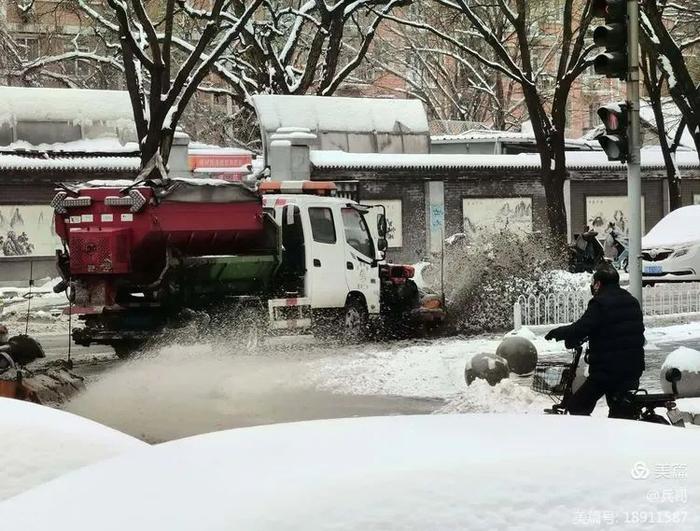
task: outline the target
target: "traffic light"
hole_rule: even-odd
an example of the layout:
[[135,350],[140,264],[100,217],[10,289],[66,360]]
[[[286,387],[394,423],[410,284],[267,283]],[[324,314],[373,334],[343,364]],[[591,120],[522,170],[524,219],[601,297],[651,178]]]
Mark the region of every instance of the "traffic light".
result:
[[594,69],[596,74],[604,75],[609,78],[625,79],[628,71],[628,44],[627,23],[626,0],[594,0],[592,5],[593,17],[605,18],[605,25],[599,26],[594,29],[593,38],[595,45],[605,47],[605,51],[594,58]]
[[605,105],[599,108],[597,112],[603,123],[606,129],[605,133],[598,135],[596,138],[605,152],[609,161],[617,161],[626,162],[629,151],[627,132],[628,122],[628,105],[624,102]]

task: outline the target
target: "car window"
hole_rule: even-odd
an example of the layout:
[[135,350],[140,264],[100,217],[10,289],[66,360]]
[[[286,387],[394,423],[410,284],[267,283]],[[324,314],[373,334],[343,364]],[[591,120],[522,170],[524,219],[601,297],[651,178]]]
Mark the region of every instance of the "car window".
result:
[[373,257],[373,249],[371,237],[367,226],[363,216],[356,210],[352,208],[342,208],[342,214],[343,222],[345,229],[345,237],[348,244],[357,251],[368,257]]
[[314,241],[327,244],[333,244],[337,241],[332,210],[328,208],[311,207],[313,208],[309,208],[309,215],[312,231]]

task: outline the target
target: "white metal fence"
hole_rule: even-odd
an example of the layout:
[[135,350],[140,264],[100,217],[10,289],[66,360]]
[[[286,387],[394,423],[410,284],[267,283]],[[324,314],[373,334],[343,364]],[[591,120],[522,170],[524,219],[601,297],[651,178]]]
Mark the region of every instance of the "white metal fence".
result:
[[[584,312],[591,297],[589,291],[579,291],[575,292],[564,292],[541,295],[520,296],[514,306],[514,327],[518,329],[523,326],[553,325],[569,323],[579,318]],[[700,313],[700,283],[680,283],[678,284],[659,284],[643,288],[643,310],[645,316],[663,316],[694,313]]]

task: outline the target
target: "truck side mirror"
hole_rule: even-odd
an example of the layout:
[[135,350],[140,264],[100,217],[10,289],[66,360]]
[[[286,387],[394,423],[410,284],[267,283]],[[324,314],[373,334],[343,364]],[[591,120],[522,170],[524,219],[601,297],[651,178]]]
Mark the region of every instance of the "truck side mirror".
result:
[[381,237],[377,240],[377,248],[380,252],[385,253],[388,248],[388,243],[386,239],[387,238]]
[[377,227],[378,233],[380,237],[382,239],[386,237],[388,230],[387,222],[386,217],[384,214],[382,214],[378,216],[377,223]]

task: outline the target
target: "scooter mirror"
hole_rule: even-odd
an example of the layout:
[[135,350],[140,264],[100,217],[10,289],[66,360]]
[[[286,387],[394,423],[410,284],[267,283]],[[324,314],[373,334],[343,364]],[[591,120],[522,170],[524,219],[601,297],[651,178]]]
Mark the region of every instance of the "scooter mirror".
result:
[[667,370],[664,376],[667,381],[671,383],[672,391],[675,396],[679,394],[677,386],[677,382],[678,382],[682,379],[682,375],[681,371],[677,368],[672,368]]
[[665,379],[669,382],[671,382],[671,383],[680,381],[682,379],[682,375],[681,371],[677,368],[671,368],[666,371],[665,375]]

